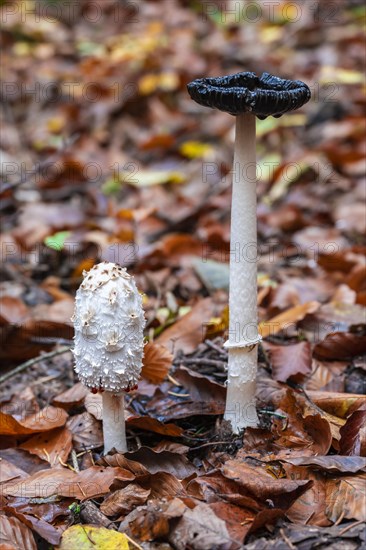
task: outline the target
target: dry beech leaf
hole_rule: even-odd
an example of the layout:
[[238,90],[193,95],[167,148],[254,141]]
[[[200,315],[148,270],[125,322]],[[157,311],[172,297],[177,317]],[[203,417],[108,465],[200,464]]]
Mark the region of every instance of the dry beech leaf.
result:
[[266,470],[260,467],[252,467],[243,461],[234,459],[226,462],[221,469],[224,476],[232,480],[234,480],[252,496],[260,501],[265,502],[268,498],[273,502],[276,508],[287,509],[295,499],[299,497],[312,483],[306,480],[276,479],[271,476]]
[[207,402],[214,401],[217,403],[221,402],[224,406],[226,398],[226,390],[224,386],[209,379],[208,377],[198,373],[183,366],[182,366],[174,371],[174,378],[181,382],[184,387],[189,391],[190,397],[193,401]]
[[178,426],[174,424],[164,424],[158,420],[154,418],[146,416],[130,416],[127,420],[127,428],[130,426],[134,428],[140,428],[140,429],[157,433],[168,436],[173,436],[178,437],[183,434],[183,429]]
[[138,506],[145,504],[151,492],[150,489],[144,489],[139,485],[135,483],[130,483],[127,487],[113,492],[108,496],[104,500],[100,507],[102,513],[108,516],[119,516],[128,514],[131,511]]
[[[49,522],[53,521],[59,516],[67,517],[70,513],[68,509],[70,500],[66,500],[63,504],[52,504],[48,503],[42,504],[37,504],[26,502],[24,504],[24,499],[19,499],[20,503],[15,501],[10,504],[6,505],[5,510],[18,519],[24,524],[30,528],[51,544],[54,545],[59,543],[62,530],[61,525],[58,525],[58,530]],[[54,508],[58,511],[50,511]]]
[[250,514],[246,509],[236,505],[222,501],[214,502],[209,504],[210,507],[214,512],[216,516],[224,521],[228,530],[230,537],[236,542],[241,545],[252,524],[255,514]]
[[341,437],[339,442],[340,452],[345,455],[357,455],[366,456],[366,407],[362,410],[357,410],[352,413],[340,430]]
[[232,541],[224,521],[218,517],[208,504],[199,504],[192,510],[188,508],[185,510],[183,515],[178,521],[169,537],[170,542],[179,550],[184,550],[190,547],[199,550],[211,550],[228,544]]
[[269,320],[261,322],[259,325],[259,331],[262,337],[265,338],[269,336],[272,336],[304,319],[305,316],[316,311],[320,306],[319,302],[315,301],[311,301],[300,305],[298,305],[276,316]]
[[164,380],[172,365],[173,355],[162,345],[151,342],[146,345],[144,349],[144,356],[143,365],[141,373],[141,376],[154,384],[159,384]]
[[151,492],[151,498],[164,499],[171,498],[175,496],[185,496],[185,491],[183,485],[174,475],[164,472],[158,472],[156,473],[137,477],[136,481],[145,489],[149,489]]
[[321,359],[331,359],[340,360],[345,359],[366,353],[366,338],[364,334],[360,335],[347,332],[333,332],[335,333],[328,334],[323,341],[317,344],[314,348],[314,355]]
[[8,482],[4,484],[2,489],[4,495],[14,496],[28,498],[40,497],[45,498],[56,495],[83,500],[87,498],[94,498],[105,494],[109,492],[109,488],[116,478],[126,481],[130,481],[134,479],[133,474],[119,468],[94,466],[77,473],[65,468],[56,468],[40,471],[35,474],[17,482]]
[[283,462],[291,464],[295,466],[307,466],[312,467],[330,472],[351,473],[356,473],[360,471],[366,471],[366,458],[357,456],[350,456],[330,455],[328,456],[298,457],[283,459],[279,459]]
[[329,450],[332,443],[332,433],[329,421],[318,413],[304,416],[304,409],[292,390],[288,389],[285,395],[279,403],[279,409],[286,413],[287,419],[285,427],[280,420],[275,418],[273,421],[272,431],[277,438],[275,444],[288,449],[286,456],[322,454],[325,455]]
[[308,391],[307,393],[313,403],[328,413],[343,419],[356,410],[363,408],[366,404],[366,395],[336,392],[314,391]]
[[0,517],[0,548],[3,550],[18,550],[22,549],[31,550],[37,550],[37,548],[32,531],[15,517],[8,517],[2,514]]
[[187,493],[194,498],[201,500],[212,501],[212,494],[225,495],[225,500],[234,504],[241,506],[247,510],[250,517],[249,511],[257,513],[263,508],[263,504],[253,497],[248,495],[248,492],[235,480],[229,479],[223,475],[222,471],[216,470],[205,475],[194,478],[187,483]]
[[359,474],[356,476],[346,476],[327,480],[326,491],[326,514],[331,521],[336,522],[342,518],[362,521],[366,521],[366,509],[365,505],[366,499],[366,474]]
[[301,342],[297,344],[285,346],[278,346],[270,345],[269,349],[272,368],[272,375],[275,380],[283,382],[290,379],[298,383],[302,382],[307,375],[311,372],[312,362],[312,354],[310,342]]
[[84,405],[88,413],[89,413],[97,420],[101,421],[103,419],[102,408],[103,410],[102,401],[102,396],[100,393],[94,394],[88,390],[87,394],[84,401]]
[[[119,528],[119,531],[127,531],[132,534],[132,537],[137,538],[141,541],[150,541],[157,539],[165,538],[168,534],[170,529],[169,521],[170,517],[165,512],[168,503],[162,503],[158,501],[149,499],[148,504],[143,506],[139,506],[124,518]],[[178,518],[185,511],[178,508],[179,512]],[[185,508],[185,505],[181,504],[180,508]]]
[[137,451],[130,453],[126,453],[126,458],[136,461],[144,465],[149,473],[166,472],[174,475],[180,479],[187,477],[196,471],[196,468],[191,464],[186,456],[164,449],[157,451],[148,447],[141,446]]
[[183,350],[184,353],[192,353],[203,340],[204,332],[205,327],[209,324],[214,312],[214,305],[211,298],[204,298],[197,302],[189,313],[185,315],[168,328],[156,339],[156,343],[164,346],[171,351]]
[[29,439],[24,443],[20,445],[20,448],[38,456],[42,459],[48,461],[52,467],[58,465],[58,464],[67,462],[67,460],[72,448],[72,437],[70,431],[65,427],[61,427],[49,432],[41,433],[34,436]]
[[148,474],[148,470],[141,464],[135,461],[126,458],[125,454],[116,453],[112,455],[107,455],[102,457],[98,460],[98,464],[105,466],[117,467],[122,469],[129,473],[133,474],[133,480],[135,476],[142,476]]
[[68,415],[63,409],[50,406],[46,406],[45,408],[35,414],[28,416],[21,420],[17,420],[11,415],[0,412],[0,435],[24,435],[51,430],[55,428],[63,426],[66,422]]
[[4,483],[4,482],[16,479],[22,479],[28,477],[28,474],[23,470],[15,465],[11,462],[5,459],[0,458],[0,483]]
[[84,412],[84,413],[70,417],[67,423],[67,427],[70,431],[72,435],[72,440],[76,451],[81,451],[87,449],[94,449],[103,445],[103,439],[102,424],[93,415],[88,412]]
[[291,506],[286,512],[286,516],[294,523],[301,524],[307,524],[321,526],[330,526],[331,522],[325,513],[326,489],[326,476],[321,472],[311,471],[306,467],[298,467],[287,465],[285,467],[287,477],[298,480],[307,480],[311,482],[307,489],[301,497],[294,501]]
[[17,447],[11,447],[13,448],[1,449],[0,452],[0,460],[4,459],[8,461],[25,472],[30,476],[38,471],[47,469],[51,466],[48,462],[41,459],[36,455],[33,455],[24,450]]
[[90,393],[87,387],[80,382],[79,382],[67,390],[60,394],[56,396],[53,400],[54,405],[68,410],[73,407],[81,404],[84,400],[86,396]]

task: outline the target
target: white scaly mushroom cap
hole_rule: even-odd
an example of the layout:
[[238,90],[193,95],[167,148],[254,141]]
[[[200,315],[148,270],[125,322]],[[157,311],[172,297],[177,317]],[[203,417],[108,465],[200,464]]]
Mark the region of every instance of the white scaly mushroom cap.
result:
[[116,393],[132,387],[136,384],[141,372],[143,355],[143,332],[145,321],[141,298],[133,278],[127,273],[126,269],[108,261],[96,265],[88,272],[83,273],[84,279],[76,293],[75,308],[73,319],[75,332],[75,344],[73,352],[75,359],[75,370],[81,382],[91,389],[99,389]]

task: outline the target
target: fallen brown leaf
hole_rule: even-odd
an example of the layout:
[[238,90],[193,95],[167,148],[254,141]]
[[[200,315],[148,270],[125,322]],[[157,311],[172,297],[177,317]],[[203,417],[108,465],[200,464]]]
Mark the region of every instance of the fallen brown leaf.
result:
[[339,442],[340,452],[345,455],[357,455],[366,456],[366,406],[364,406],[363,410],[357,410],[352,413],[340,430],[341,437]]
[[163,345],[171,352],[181,350],[185,353],[192,353],[203,340],[205,332],[205,328],[209,323],[211,318],[214,314],[214,305],[211,298],[206,298],[198,301],[193,307],[191,311],[168,328],[156,339],[156,343]]
[[285,382],[290,379],[300,384],[311,371],[312,361],[312,354],[310,342],[301,342],[297,344],[285,346],[280,346],[270,345],[269,349],[272,369],[272,375],[275,380]]
[[37,548],[32,531],[15,517],[8,517],[4,515],[0,515],[0,546],[1,550],[16,550],[20,549],[37,550]]
[[105,498],[100,507],[101,512],[108,516],[123,516],[129,513],[136,507],[145,504],[151,492],[150,489],[144,489],[139,485],[135,483],[131,483],[127,487],[113,492]]
[[173,355],[162,345],[151,342],[144,347],[144,357],[141,375],[144,378],[155,384],[158,384],[164,380],[172,365]]
[[366,338],[364,334],[357,334],[346,332],[335,332],[326,336],[325,339],[314,347],[314,355],[321,359],[336,359],[340,360],[345,359],[366,353]]
[[293,307],[269,320],[261,322],[259,325],[259,332],[263,338],[274,335],[283,330],[295,324],[303,319],[307,314],[314,313],[320,306],[319,302],[315,301],[312,301]]
[[137,451],[128,453],[125,454],[126,458],[136,461],[144,465],[149,473],[164,472],[170,473],[180,479],[187,477],[197,470],[192,464],[191,464],[186,456],[182,454],[178,454],[164,449],[157,451],[148,447],[141,446]]
[[169,539],[172,544],[179,550],[184,550],[188,547],[192,547],[198,550],[211,550],[214,548],[219,548],[232,542],[230,535],[225,522],[216,515],[209,505],[205,504],[199,504],[192,510],[188,508],[181,517],[171,533]]
[[345,476],[328,480],[326,486],[326,514],[331,521],[336,522],[340,521],[340,518],[353,519],[361,521],[366,521],[366,509],[365,505],[366,499],[366,474],[360,474],[352,476]]
[[72,437],[70,431],[65,427],[61,427],[49,432],[41,433],[34,436],[29,439],[24,443],[20,445],[20,448],[37,455],[41,458],[48,461],[52,467],[62,463],[66,463],[72,447]]
[[276,479],[263,468],[259,467],[252,467],[243,461],[234,459],[226,462],[221,469],[223,475],[229,479],[235,480],[241,487],[245,488],[251,496],[264,503],[269,498],[276,508],[287,509],[291,504],[295,500],[312,484],[307,480],[293,480],[284,478]]
[[56,468],[40,471],[26,479],[14,482],[8,482],[4,484],[2,490],[4,495],[26,498],[40,497],[45,498],[55,495],[82,500],[104,495],[109,492],[109,488],[115,479],[120,479],[126,481],[130,481],[134,479],[133,474],[119,468],[95,466],[77,473],[65,468]]
[[88,412],[83,413],[70,417],[66,425],[72,435],[73,444],[76,451],[81,451],[87,449],[94,449],[103,445],[103,435],[101,422],[95,419],[95,417]]
[[55,428],[63,426],[66,422],[68,414],[62,409],[51,406],[47,406],[37,413],[20,420],[15,419],[12,415],[4,413],[0,411],[0,434],[5,435],[24,435],[51,430]]

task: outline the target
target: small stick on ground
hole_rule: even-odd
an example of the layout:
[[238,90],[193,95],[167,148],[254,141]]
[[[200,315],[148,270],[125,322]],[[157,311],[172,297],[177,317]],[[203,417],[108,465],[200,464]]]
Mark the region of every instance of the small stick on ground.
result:
[[214,343],[210,340],[205,340],[205,342],[204,343],[209,347],[216,351],[221,355],[226,358],[228,357],[228,354],[224,348],[222,348]]
[[222,361],[210,359],[202,358],[181,358],[183,359],[179,359],[179,363],[190,365],[191,364],[213,366],[222,370],[226,370],[227,366],[227,364]]
[[63,347],[48,353],[42,354],[21,364],[14,369],[6,373],[0,377],[0,384],[20,373],[32,366],[43,360],[50,359],[54,357],[70,351],[70,347]]

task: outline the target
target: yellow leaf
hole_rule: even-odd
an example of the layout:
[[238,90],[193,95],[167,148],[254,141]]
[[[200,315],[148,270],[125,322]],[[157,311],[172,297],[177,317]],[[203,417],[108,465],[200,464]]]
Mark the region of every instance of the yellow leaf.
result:
[[314,313],[318,309],[320,304],[314,300],[294,307],[278,315],[267,321],[264,321],[259,324],[259,331],[263,338],[274,335],[293,324],[303,319],[308,313]]
[[320,78],[320,84],[347,84],[362,84],[365,80],[363,72],[340,68],[326,65],[322,67]]
[[186,141],[180,146],[179,150],[182,155],[186,157],[191,159],[196,158],[204,158],[213,154],[213,149],[211,145],[204,143],[196,141]]
[[101,527],[96,527],[89,525],[74,525],[66,530],[62,535],[61,544],[57,546],[57,550],[112,550],[129,550],[129,546],[128,539],[125,534],[112,530]]
[[159,74],[150,73],[150,74],[143,75],[139,81],[139,90],[142,95],[148,95],[154,92],[158,89],[164,91],[173,91],[177,89],[179,85],[179,79],[177,73],[171,72],[163,72]]

